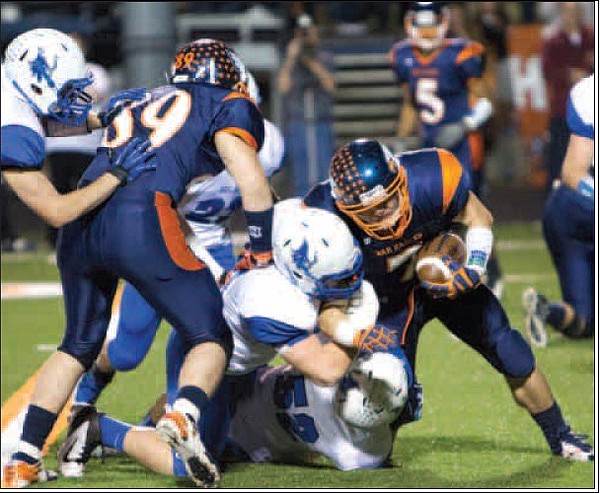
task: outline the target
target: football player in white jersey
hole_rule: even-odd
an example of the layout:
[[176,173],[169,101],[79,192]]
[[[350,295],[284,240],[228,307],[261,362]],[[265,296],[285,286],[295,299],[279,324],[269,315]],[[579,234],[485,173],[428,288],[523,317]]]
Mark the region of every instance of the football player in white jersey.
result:
[[[343,439],[358,451],[363,447],[365,461],[350,457],[340,468],[373,467],[373,463],[381,464],[390,451],[392,438],[389,429],[376,432],[377,446],[361,432],[349,432],[347,425],[340,425],[339,416],[359,424],[373,426],[383,424],[374,418],[361,423],[368,411],[357,410],[352,399],[345,408],[342,401],[334,418],[335,384],[343,377],[353,360],[355,350],[341,347],[319,332],[319,309],[324,300],[348,300],[348,320],[358,328],[362,327],[361,337],[357,337],[361,357],[369,361],[373,352],[391,355],[398,365],[376,363],[379,371],[357,362],[351,374],[369,375],[379,382],[374,387],[359,379],[347,381],[338,390],[338,397],[352,395],[352,388],[369,388],[374,401],[386,401],[385,425],[389,425],[403,409],[412,380],[412,372],[402,351],[384,326],[373,326],[378,310],[378,303],[372,286],[362,279],[362,253],[343,221],[326,211],[300,207],[297,199],[275,205],[273,240],[275,266],[236,273],[224,288],[224,314],[234,336],[234,348],[225,380],[211,410],[204,413],[199,428],[208,450],[219,457],[223,451],[230,409],[228,400],[236,402],[262,381],[254,372],[268,363],[278,353],[311,383],[310,387],[312,405],[301,416],[279,412],[264,417],[270,428],[279,418],[279,433],[301,433],[307,448],[333,457],[337,441]],[[186,475],[181,461],[150,434],[98,413],[89,406],[79,424],[70,434],[59,452],[61,467],[66,463],[86,463],[92,449],[99,443],[127,453],[155,471],[165,474]],[[173,400],[172,391],[185,349],[176,334],[172,332],[169,344],[167,401]],[[274,396],[261,390],[255,399],[272,398],[263,405],[270,406]],[[238,435],[238,439],[251,449],[251,438]],[[300,398],[295,400],[294,407],[308,407],[307,403]],[[246,412],[251,413],[256,401],[252,399]],[[335,433],[326,430],[335,421]],[[274,461],[280,455],[275,450],[271,456]],[[277,402],[294,397],[276,397]],[[381,433],[388,434],[380,443]],[[314,420],[323,417],[321,424]],[[366,402],[363,395],[358,401]],[[339,456],[334,462],[341,464]]]
[[[41,170],[45,159],[45,138],[48,134],[47,129],[54,125],[77,128],[86,127],[93,99],[84,90],[93,82],[85,68],[84,56],[74,40],[62,32],[42,28],[28,31],[16,37],[7,46],[1,68],[1,163],[2,177],[24,203],[48,224],[58,228],[87,213],[101,204],[125,181],[130,181],[155,165],[147,162],[153,151],[148,151],[150,141],[137,139],[113,154],[110,159],[111,168],[92,183],[70,193],[61,195]],[[81,369],[79,362],[64,352],[58,351],[50,356],[39,375],[26,415],[20,442],[9,464],[3,468],[2,487],[24,487],[34,482],[50,480],[55,476],[44,469],[41,459],[41,453],[45,440],[66,400],[67,394],[59,391],[71,382],[75,382]]]
[[595,318],[595,289],[594,212],[595,186],[594,177],[594,107],[592,103],[594,99],[595,76],[593,74],[578,82],[571,90],[567,104],[566,118],[571,134],[562,167],[561,180],[556,184],[546,203],[543,219],[543,233],[559,277],[563,300],[550,302],[533,288],[529,288],[523,292],[523,304],[526,311],[526,329],[533,345],[544,347],[548,341],[545,326],[549,325],[564,336],[570,338],[590,338],[594,336]]

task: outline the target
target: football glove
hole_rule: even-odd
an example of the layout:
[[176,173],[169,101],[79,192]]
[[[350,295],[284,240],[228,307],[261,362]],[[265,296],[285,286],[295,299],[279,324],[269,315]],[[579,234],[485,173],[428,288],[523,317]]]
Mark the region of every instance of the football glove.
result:
[[120,180],[122,184],[128,183],[134,180],[143,173],[156,168],[156,161],[151,159],[155,156],[155,150],[150,148],[151,143],[148,138],[143,139],[139,137],[134,137],[128,143],[116,149],[109,149],[109,158],[111,167],[108,171]]
[[258,252],[253,252],[249,250],[243,250],[240,255],[238,260],[233,270],[250,270],[256,268],[261,268],[266,267],[273,264],[273,258],[272,251]]
[[481,277],[479,273],[472,269],[462,266],[454,261],[448,256],[443,256],[442,260],[446,266],[448,266],[451,272],[451,276],[449,280],[443,283],[432,283],[421,280],[421,286],[425,288],[433,298],[437,299],[444,298],[453,299],[462,294],[477,287],[481,282]]
[[132,103],[143,100],[146,96],[147,92],[147,88],[134,88],[121,91],[115,94],[109,101],[105,111],[100,111],[97,116],[103,128],[111,124],[114,119],[118,116],[123,109]]
[[457,145],[460,141],[464,139],[466,134],[466,129],[464,123],[462,122],[451,123],[440,126],[434,138],[434,143],[435,147],[439,147],[445,149],[450,149]]
[[403,358],[399,345],[398,332],[382,324],[375,324],[368,328],[360,331],[355,337],[354,344],[358,349],[359,353],[364,353],[371,354],[375,352],[389,352]]

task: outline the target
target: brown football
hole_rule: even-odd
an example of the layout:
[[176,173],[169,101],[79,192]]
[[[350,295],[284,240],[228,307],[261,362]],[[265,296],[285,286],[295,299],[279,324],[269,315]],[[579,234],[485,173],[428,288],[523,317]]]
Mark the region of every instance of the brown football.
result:
[[466,259],[466,247],[464,242],[460,236],[454,233],[444,232],[423,245],[417,254],[416,273],[419,280],[434,283],[442,283],[446,281],[450,278],[450,270],[441,260],[443,256],[447,255],[459,264],[463,265]]

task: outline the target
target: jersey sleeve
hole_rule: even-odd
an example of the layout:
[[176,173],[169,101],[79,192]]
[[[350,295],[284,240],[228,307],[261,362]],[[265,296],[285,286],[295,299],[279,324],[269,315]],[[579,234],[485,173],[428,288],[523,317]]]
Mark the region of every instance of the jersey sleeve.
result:
[[242,319],[243,326],[252,336],[255,340],[266,345],[281,346],[291,346],[311,335],[305,330],[280,321],[263,317],[256,316]]
[[405,51],[405,43],[400,42],[395,44],[394,44],[388,53],[388,60],[396,76],[397,80],[400,84],[407,82],[409,78],[408,65],[404,63],[404,58],[403,54]]
[[464,171],[456,156],[450,152],[442,149],[437,149],[440,165],[442,180],[442,213],[448,218],[453,218],[464,208],[467,202],[471,185],[468,175]]
[[280,130],[272,123],[268,120],[264,119],[264,125],[265,135],[263,145],[259,153],[258,157],[267,177],[271,177],[276,173],[281,170],[284,160],[284,155],[285,149],[283,136]]
[[472,41],[468,41],[458,52],[454,61],[463,80],[466,80],[472,78],[478,78],[482,76],[484,68],[484,48],[482,44]]
[[261,149],[264,139],[264,127],[263,118],[260,112],[254,103],[248,98],[240,93],[232,92],[222,100],[219,109],[209,129],[210,136],[213,137],[218,131],[224,131],[241,138],[247,144],[257,151]]
[[593,75],[579,82],[571,89],[567,103],[566,112],[566,119],[571,133],[594,140],[594,106],[588,103],[594,99]]
[[43,167],[45,155],[45,144],[43,138],[31,128],[20,125],[6,125],[1,127],[1,169],[17,169],[38,171]]
[[331,187],[328,180],[321,182],[314,186],[309,191],[303,198],[302,202],[305,206],[319,208],[337,214],[337,209],[335,205],[335,202],[331,193]]

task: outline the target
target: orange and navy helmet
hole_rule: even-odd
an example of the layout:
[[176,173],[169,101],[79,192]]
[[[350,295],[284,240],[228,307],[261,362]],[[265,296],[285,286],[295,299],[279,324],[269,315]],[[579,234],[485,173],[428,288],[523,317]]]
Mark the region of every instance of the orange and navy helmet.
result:
[[330,163],[330,182],[333,196],[338,208],[349,217],[370,236],[378,240],[399,239],[409,225],[412,215],[407,184],[406,171],[399,161],[386,146],[375,140],[359,139],[345,145],[337,150]]
[[420,49],[427,51],[435,49],[440,46],[448,31],[450,16],[448,8],[441,2],[413,2],[410,7],[405,17],[405,29],[409,36]]
[[180,48],[171,67],[168,78],[170,84],[183,83],[204,83],[242,92],[247,92],[244,82],[247,78],[245,66],[235,52],[222,41],[206,38],[193,41]]

